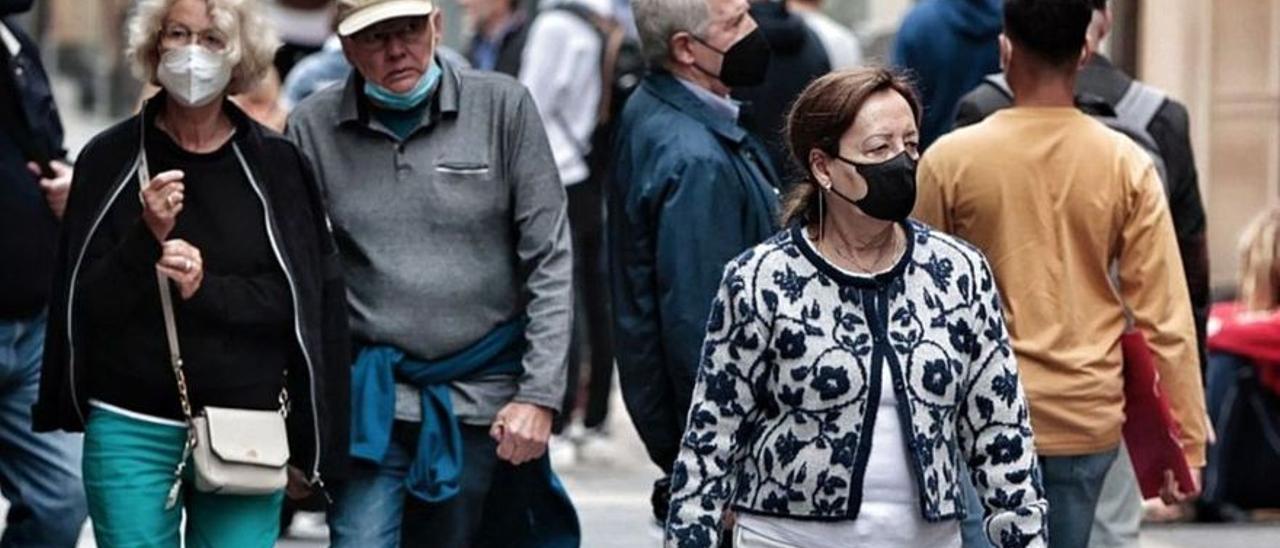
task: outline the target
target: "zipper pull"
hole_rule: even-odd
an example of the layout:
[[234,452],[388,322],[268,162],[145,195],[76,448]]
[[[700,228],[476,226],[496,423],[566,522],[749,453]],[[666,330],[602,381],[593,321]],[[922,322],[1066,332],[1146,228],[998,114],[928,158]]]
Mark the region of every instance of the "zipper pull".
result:
[[332,505],[334,501],[331,496],[319,474],[317,473],[311,481],[311,486],[319,489],[321,494],[323,495],[328,505]]

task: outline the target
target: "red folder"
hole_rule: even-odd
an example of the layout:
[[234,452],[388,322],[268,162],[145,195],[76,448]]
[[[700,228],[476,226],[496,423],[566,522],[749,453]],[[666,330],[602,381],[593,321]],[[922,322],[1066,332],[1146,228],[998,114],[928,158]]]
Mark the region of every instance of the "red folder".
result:
[[1172,470],[1182,492],[1193,492],[1195,483],[1179,441],[1180,429],[1170,409],[1167,399],[1160,389],[1158,381],[1159,377],[1152,355],[1143,335],[1135,330],[1124,334],[1121,339],[1124,363],[1125,399],[1125,421],[1123,432],[1128,451],[1144,498],[1158,497],[1164,482],[1165,470]]

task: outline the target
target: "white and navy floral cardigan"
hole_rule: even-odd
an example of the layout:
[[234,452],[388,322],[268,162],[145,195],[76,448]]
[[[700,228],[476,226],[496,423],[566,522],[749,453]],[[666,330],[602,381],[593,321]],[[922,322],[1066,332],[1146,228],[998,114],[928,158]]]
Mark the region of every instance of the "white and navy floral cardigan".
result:
[[743,512],[810,520],[856,520],[882,382],[892,382],[914,474],[921,494],[920,511],[928,522],[958,519],[965,514],[958,464],[964,458],[988,512],[986,531],[997,547],[1041,546],[1045,541],[1047,503],[1043,496],[1028,413],[990,267],[975,248],[913,221],[907,221],[908,246],[902,260],[890,271],[868,279],[848,276],[816,254],[797,227],[784,231],[729,263],[711,311],[702,362],[679,458],[672,474],[672,496],[666,543],[669,547],[716,547],[726,503]]

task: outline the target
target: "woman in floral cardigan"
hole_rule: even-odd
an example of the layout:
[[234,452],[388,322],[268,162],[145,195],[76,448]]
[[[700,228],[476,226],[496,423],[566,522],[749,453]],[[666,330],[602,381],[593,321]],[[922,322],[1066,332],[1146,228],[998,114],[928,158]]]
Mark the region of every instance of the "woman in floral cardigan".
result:
[[1028,414],[992,273],[983,256],[973,247],[906,218],[914,204],[920,105],[911,87],[887,69],[871,68],[830,74],[808,86],[789,116],[788,135],[793,157],[808,173],[787,197],[784,222],[791,227],[729,263],[711,312],[701,368],[679,459],[674,467],[666,543],[673,547],[717,547],[727,504],[737,512],[733,533],[736,547],[961,546],[959,521],[966,512],[961,474],[969,472],[986,510],[985,533],[998,546],[1038,546],[1046,543],[1046,512]]

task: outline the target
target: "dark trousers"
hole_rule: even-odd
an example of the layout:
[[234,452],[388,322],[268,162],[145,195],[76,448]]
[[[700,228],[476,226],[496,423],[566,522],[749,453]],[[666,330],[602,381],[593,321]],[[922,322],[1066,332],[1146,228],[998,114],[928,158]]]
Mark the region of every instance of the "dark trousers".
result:
[[575,322],[569,362],[566,391],[560,416],[557,420],[556,431],[560,432],[568,424],[579,401],[583,379],[582,363],[584,354],[590,358],[586,376],[586,395],[584,425],[589,428],[600,426],[607,418],[613,371],[613,348],[611,332],[610,296],[604,264],[604,207],[601,182],[594,176],[586,181],[567,187],[569,217],[574,255]]
[[335,501],[329,516],[332,546],[340,548],[390,548],[398,546],[420,548],[476,548],[501,546],[489,535],[512,532],[517,527],[527,527],[522,515],[511,508],[527,507],[530,494],[523,486],[529,482],[517,480],[519,474],[538,473],[539,468],[532,463],[517,467],[497,458],[495,441],[488,436],[488,427],[461,425],[464,465],[458,495],[442,503],[426,503],[407,493],[404,481],[416,453],[419,424],[397,421],[393,429],[391,446],[382,466],[354,462],[351,478],[335,490]]

